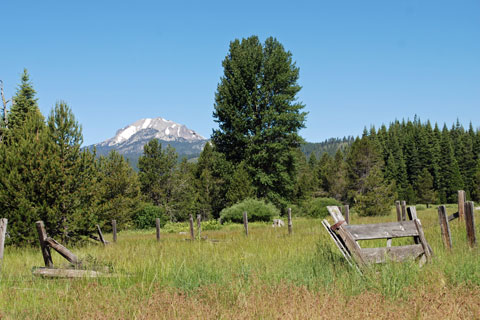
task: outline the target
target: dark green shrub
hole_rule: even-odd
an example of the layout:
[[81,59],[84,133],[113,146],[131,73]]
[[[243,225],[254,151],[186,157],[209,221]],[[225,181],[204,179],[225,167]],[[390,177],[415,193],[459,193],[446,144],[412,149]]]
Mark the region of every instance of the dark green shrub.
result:
[[223,209],[220,214],[221,221],[228,222],[235,222],[239,223],[243,222],[243,212],[246,211],[248,215],[248,222],[261,221],[271,221],[274,216],[280,215],[280,211],[271,203],[268,203],[262,200],[259,200],[250,198],[242,201],[228,208]]
[[156,218],[160,218],[160,226],[162,227],[167,223],[168,219],[165,214],[165,210],[161,207],[156,206],[152,204],[143,204],[135,213],[133,219],[136,228],[141,229],[145,229],[155,227],[156,223],[155,222]]
[[320,218],[324,218],[328,216],[328,213],[327,206],[339,206],[343,205],[340,202],[333,198],[315,198],[307,201],[303,204],[306,215],[311,217]]

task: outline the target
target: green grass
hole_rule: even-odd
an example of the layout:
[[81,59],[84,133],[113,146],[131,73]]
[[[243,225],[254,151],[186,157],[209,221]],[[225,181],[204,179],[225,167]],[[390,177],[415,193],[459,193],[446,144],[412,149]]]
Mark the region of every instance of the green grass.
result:
[[[320,220],[306,219],[294,219],[294,234],[288,237],[287,228],[273,228],[268,223],[253,223],[249,225],[250,234],[246,238],[242,224],[228,224],[221,229],[202,232],[202,236],[207,236],[207,240],[197,241],[186,241],[187,235],[162,232],[160,243],[155,240],[155,230],[119,232],[117,243],[103,246],[93,244],[87,246],[69,248],[89,265],[97,267],[107,266],[118,276],[110,278],[69,280],[61,279],[44,279],[31,276],[31,267],[44,265],[39,248],[6,248],[0,281],[0,315],[9,318],[82,318],[80,311],[89,306],[105,315],[114,310],[121,313],[123,318],[132,318],[142,313],[141,304],[147,302],[160,291],[177,292],[200,300],[204,288],[215,288],[221,293],[216,299],[227,307],[257,289],[259,285],[274,288],[285,284],[315,292],[336,292],[345,297],[355,297],[366,292],[378,294],[388,300],[408,299],[412,292],[437,288],[468,288],[474,292],[480,290],[480,252],[478,248],[470,249],[467,244],[464,224],[460,221],[451,222],[454,249],[448,253],[442,246],[436,209],[431,207],[418,213],[423,225],[427,239],[434,251],[434,261],[420,269],[416,262],[394,263],[372,267],[363,277],[348,266],[321,225]],[[387,217],[352,217],[351,224],[395,221],[394,209]],[[66,265],[66,261],[56,253],[52,253],[55,266]],[[385,246],[384,241],[369,242],[369,246]],[[403,240],[393,245],[408,243],[412,240]],[[451,205],[448,209],[450,215],[456,209]],[[178,228],[184,230],[184,224]],[[108,241],[112,235],[106,235]]]

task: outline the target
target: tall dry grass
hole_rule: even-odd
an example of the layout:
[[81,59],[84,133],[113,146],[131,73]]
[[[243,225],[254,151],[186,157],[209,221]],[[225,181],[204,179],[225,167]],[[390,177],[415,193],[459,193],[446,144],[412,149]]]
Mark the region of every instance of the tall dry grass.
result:
[[[322,227],[319,220],[294,219],[294,235],[288,237],[286,228],[274,229],[268,224],[251,224],[249,238],[245,237],[241,225],[232,225],[217,231],[204,231],[203,235],[220,241],[185,241],[186,235],[162,234],[162,242],[156,243],[154,229],[147,232],[130,231],[120,232],[117,243],[106,246],[92,245],[71,249],[91,266],[110,267],[117,276],[110,278],[69,280],[36,278],[31,275],[31,267],[44,264],[39,248],[6,248],[0,283],[0,317],[8,319],[135,319],[179,318],[184,319],[302,319],[335,317],[361,319],[369,318],[414,319],[455,318],[474,319],[480,317],[480,252],[478,248],[470,249],[466,242],[465,228],[459,220],[451,223],[454,248],[451,252],[444,250],[441,242],[436,209],[418,211],[427,238],[435,253],[434,261],[420,269],[416,262],[394,263],[373,267],[362,277],[348,266]],[[392,214],[386,217],[364,218],[352,216],[352,223],[372,223],[396,220],[392,209]],[[64,259],[54,253],[54,264],[62,265]],[[368,246],[386,245],[383,241],[364,243]],[[393,245],[412,241],[404,240]],[[451,206],[448,213],[456,210]]]

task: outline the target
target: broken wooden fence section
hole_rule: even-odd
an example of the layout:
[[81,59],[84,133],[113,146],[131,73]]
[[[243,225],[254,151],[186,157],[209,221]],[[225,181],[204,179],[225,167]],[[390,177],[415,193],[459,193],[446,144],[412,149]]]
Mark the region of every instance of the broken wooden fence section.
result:
[[54,269],[54,267],[51,255],[50,248],[56,251],[76,268],[81,266],[81,262],[80,259],[63,245],[47,235],[43,221],[37,221],[36,224],[41,249],[45,264],[45,267],[39,268],[34,268],[32,272],[34,275],[46,277],[65,278],[78,278],[89,277],[110,276],[98,271],[90,270],[68,269]]
[[[330,226],[327,220],[323,220],[322,224],[325,228],[343,255],[352,266],[356,262],[361,268],[370,263],[383,263],[390,259],[396,261],[401,261],[418,258],[422,261],[431,259],[432,252],[425,238],[420,220],[416,218],[410,221],[405,221],[375,224],[349,225],[344,218],[337,206],[328,206],[327,208],[334,221],[334,225]],[[373,240],[376,239],[387,239],[387,247],[371,248],[362,248],[357,241],[366,240]],[[418,239],[418,243],[412,245],[396,246],[391,246],[393,238],[411,237]],[[411,209],[412,216],[416,217],[416,211]]]
[[99,225],[97,224],[96,226],[99,237],[99,241],[105,246],[107,243],[103,236],[103,234]]
[[[472,247],[476,245],[475,217],[474,214],[474,203],[471,201],[465,201],[464,195],[466,194],[461,189],[458,193],[458,205],[459,211],[454,213],[451,215],[447,215],[446,208],[444,205],[438,206],[438,211],[439,221],[442,239],[445,248],[450,249],[452,248],[452,238],[450,226],[450,221],[457,219],[461,220],[465,219],[467,239],[470,246]],[[463,210],[459,210],[462,208],[463,206]]]

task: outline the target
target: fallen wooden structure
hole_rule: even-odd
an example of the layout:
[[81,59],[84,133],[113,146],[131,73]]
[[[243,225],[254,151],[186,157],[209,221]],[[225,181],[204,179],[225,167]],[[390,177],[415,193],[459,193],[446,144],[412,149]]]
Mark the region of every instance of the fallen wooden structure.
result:
[[[327,209],[334,221],[334,225],[330,225],[327,220],[323,219],[322,224],[325,228],[349,264],[359,270],[364,267],[373,263],[384,263],[388,260],[397,261],[399,262],[411,259],[416,259],[420,260],[420,265],[430,260],[433,253],[425,238],[420,220],[417,218],[415,208],[413,207],[408,208],[412,217],[412,221],[403,221],[386,223],[355,225],[349,225],[345,220],[340,210],[337,206],[327,206]],[[368,248],[362,248],[358,242],[362,240],[374,240],[377,239],[386,239],[386,247]],[[415,244],[399,246],[392,246],[392,238],[412,237]]]
[[[36,224],[39,241],[45,265],[45,267],[39,268],[34,268],[32,271],[33,275],[45,277],[64,278],[76,278],[89,277],[110,276],[99,271],[79,269],[82,265],[81,261],[78,257],[65,247],[52,238],[47,235],[43,221],[37,221]],[[58,253],[72,264],[73,268],[61,269],[54,268],[53,262],[50,249],[57,251]]]

